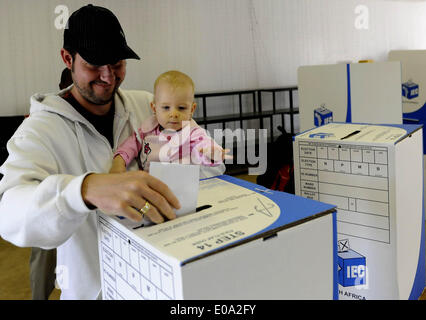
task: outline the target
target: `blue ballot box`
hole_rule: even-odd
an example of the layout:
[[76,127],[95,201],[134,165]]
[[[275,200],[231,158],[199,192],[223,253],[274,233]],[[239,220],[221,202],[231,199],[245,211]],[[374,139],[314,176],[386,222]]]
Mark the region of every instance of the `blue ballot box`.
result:
[[407,99],[411,99],[415,98],[419,96],[419,85],[410,81],[408,81],[402,84],[402,96],[406,97]]
[[321,106],[321,107],[314,110],[314,125],[318,127],[319,126],[333,122],[333,112],[323,106]]
[[161,224],[141,227],[130,224],[127,219],[120,219],[98,213],[98,238],[103,299],[325,299],[334,299],[338,298],[336,211],[333,205],[273,190],[229,176],[224,175],[199,181],[197,212],[187,214]]

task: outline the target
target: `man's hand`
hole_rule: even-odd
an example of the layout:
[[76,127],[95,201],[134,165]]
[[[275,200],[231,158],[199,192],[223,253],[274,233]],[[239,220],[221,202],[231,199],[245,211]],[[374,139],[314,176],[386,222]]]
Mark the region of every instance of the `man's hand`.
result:
[[135,221],[142,221],[142,215],[137,211],[145,205],[148,200],[152,207],[146,214],[151,221],[155,223],[159,223],[164,222],[165,218],[173,220],[176,216],[172,208],[180,209],[180,205],[178,200],[168,187],[168,186],[156,178],[143,171],[130,171],[130,172],[111,174],[90,174],[84,179],[81,190],[83,199],[88,206],[94,206],[103,212],[110,215],[120,215]]

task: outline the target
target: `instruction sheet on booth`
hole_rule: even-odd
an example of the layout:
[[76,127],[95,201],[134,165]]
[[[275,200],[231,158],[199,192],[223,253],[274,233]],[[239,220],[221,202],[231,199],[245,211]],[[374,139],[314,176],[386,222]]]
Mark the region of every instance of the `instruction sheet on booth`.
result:
[[355,124],[330,124],[327,128],[320,127],[300,136],[312,139],[299,142],[300,194],[305,197],[323,202],[337,204],[337,212],[338,234],[389,244],[391,240],[390,229],[390,147],[406,135],[407,131],[399,127]]
[[380,242],[390,243],[390,233],[388,147],[374,147],[362,145],[345,145],[334,143],[310,142],[300,142],[300,191],[302,196],[323,202],[336,204],[338,211],[337,217],[339,234],[347,235]]

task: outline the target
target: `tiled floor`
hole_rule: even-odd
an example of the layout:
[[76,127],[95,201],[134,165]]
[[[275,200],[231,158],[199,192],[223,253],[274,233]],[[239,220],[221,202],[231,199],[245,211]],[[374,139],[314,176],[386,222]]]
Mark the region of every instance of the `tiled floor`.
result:
[[[18,248],[0,238],[0,300],[26,300],[31,299],[31,290],[29,284],[29,264],[30,248]],[[49,299],[55,300],[59,299],[60,291],[55,289]],[[253,182],[257,181],[255,176],[248,176],[244,175],[238,177]],[[420,299],[422,300],[426,300],[426,291],[424,291]]]

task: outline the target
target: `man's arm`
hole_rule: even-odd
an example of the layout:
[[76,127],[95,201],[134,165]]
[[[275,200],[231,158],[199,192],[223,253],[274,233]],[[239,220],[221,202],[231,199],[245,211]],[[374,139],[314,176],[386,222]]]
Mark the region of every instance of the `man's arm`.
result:
[[8,144],[9,157],[0,169],[4,176],[0,182],[0,236],[20,247],[29,247],[34,246],[49,249],[59,246],[68,239],[87,217],[91,210],[86,206],[81,197],[80,191],[85,175],[76,176],[65,174],[58,174],[58,164],[42,140],[33,136],[13,137]]
[[144,172],[129,172],[121,174],[96,174],[86,173],[78,176],[65,174],[59,174],[57,160],[44,143],[43,139],[33,136],[18,137],[11,138],[8,147],[10,156],[0,170],[5,175],[0,182],[0,235],[6,240],[20,247],[39,247],[48,249],[57,247],[69,239],[87,218],[89,214],[94,214],[93,208],[98,208],[108,214],[115,214],[125,216],[131,219],[140,220],[141,216],[137,211],[145,205],[146,200],[150,201],[153,205],[147,216],[156,223],[164,221],[164,217],[171,219],[175,216],[171,206],[179,208],[179,202],[166,186],[158,180]]

